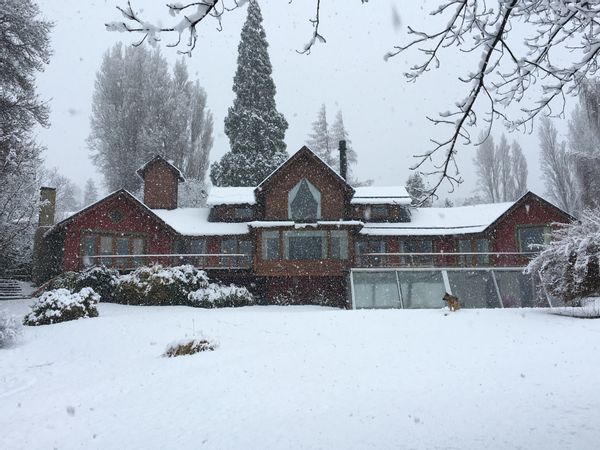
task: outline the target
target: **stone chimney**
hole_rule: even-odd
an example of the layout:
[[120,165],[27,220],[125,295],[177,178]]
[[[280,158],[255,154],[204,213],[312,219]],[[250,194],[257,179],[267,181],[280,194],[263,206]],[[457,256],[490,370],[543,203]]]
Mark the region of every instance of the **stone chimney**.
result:
[[58,258],[59,251],[53,247],[51,240],[45,237],[46,232],[54,225],[55,217],[56,193],[56,189],[48,187],[40,187],[40,200],[38,226],[34,234],[32,262],[32,281],[37,285],[43,283],[54,275],[59,265]]
[[54,225],[55,218],[56,196],[56,189],[49,187],[40,187],[40,203],[38,225],[40,227],[48,227]]
[[339,143],[339,150],[340,172],[340,176],[345,180],[347,180],[347,152],[346,141],[344,140],[340,140]]
[[140,168],[137,173],[144,181],[144,196],[143,200],[145,205],[152,209],[166,209],[171,210],[177,208],[178,188],[178,184],[185,181],[180,171],[172,164],[161,156],[157,155]]

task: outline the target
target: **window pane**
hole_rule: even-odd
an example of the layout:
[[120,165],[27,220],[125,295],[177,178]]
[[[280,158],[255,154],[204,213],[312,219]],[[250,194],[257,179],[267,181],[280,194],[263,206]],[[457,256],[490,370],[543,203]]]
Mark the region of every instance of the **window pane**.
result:
[[275,231],[264,231],[262,234],[262,258],[265,260],[274,260],[280,258],[280,245],[279,232]]
[[[237,253],[237,240],[233,239],[225,239],[221,241],[221,254],[230,254]],[[233,267],[235,264],[235,257],[228,257],[222,256],[220,259],[220,265],[224,267]]]
[[443,279],[441,271],[398,271],[398,274],[404,308],[440,308],[444,306],[442,298],[446,290],[444,286]]
[[290,192],[288,196],[290,218],[293,220],[314,220],[319,218],[320,214],[320,194],[316,188],[309,183],[306,179],[302,179]]
[[[101,236],[100,241],[100,255],[111,255],[113,251],[112,249],[113,239],[111,236]],[[109,267],[112,263],[111,258],[102,258],[101,263]]]
[[[431,240],[409,240],[404,242],[405,252],[408,253],[432,253],[433,249],[433,245]],[[418,255],[416,256],[409,256],[408,258],[410,263],[414,265],[433,265],[433,256]]]
[[234,214],[236,219],[240,219],[251,218],[252,216],[252,209],[249,207],[237,207],[239,208],[235,208]]
[[496,292],[491,273],[483,270],[477,271],[447,271],[452,294],[458,297],[462,308],[497,308],[501,306]]
[[370,239],[368,240],[357,241],[356,246],[358,259],[361,266],[368,267],[377,267],[381,266],[384,259],[382,256],[374,255],[367,255],[370,253],[386,253],[386,239]]
[[[470,239],[460,239],[458,242],[458,253],[470,253],[472,252]],[[461,266],[471,265],[472,260],[470,255],[460,255],[458,259]]]
[[326,236],[325,232],[319,231],[284,231],[285,245],[285,255],[287,259],[294,260],[311,260],[324,259],[326,256]]
[[[129,255],[129,239],[121,237],[116,239],[116,255]],[[116,258],[116,262],[117,266],[122,267],[126,267],[128,264],[128,258]]]
[[[476,244],[477,252],[480,253],[484,253],[489,252],[489,241],[486,239],[477,239]],[[477,264],[484,265],[488,265],[490,260],[489,255],[478,255],[477,258]]]
[[82,247],[83,263],[86,267],[92,265],[97,261],[93,258],[89,258],[89,256],[94,256],[96,253],[96,236],[92,235],[87,235],[83,237]]
[[[134,238],[132,241],[132,253],[135,255],[140,255],[145,253],[144,248],[144,239],[140,238]],[[143,264],[143,258],[138,257],[134,257],[133,262],[134,266],[138,266]]]
[[348,240],[347,231],[337,230],[335,231],[331,231],[331,253],[330,257],[333,259],[348,259]]
[[518,231],[520,250],[522,252],[533,252],[541,250],[541,246],[545,243],[545,227],[541,226],[537,227],[520,227]]
[[[532,279],[530,276],[524,274],[519,271],[504,271],[496,270],[494,272],[502,300],[504,308],[523,307],[531,307],[536,306],[536,297]],[[541,306],[548,306],[544,301]]]
[[239,257],[237,260],[237,265],[240,267],[250,267],[252,263],[253,246],[253,242],[249,240],[240,240],[239,243],[239,253],[243,254],[248,256]]
[[388,217],[388,207],[385,205],[373,205],[371,208],[371,218],[374,219],[383,219]]
[[355,308],[359,309],[366,308],[400,308],[401,306],[396,277],[396,273],[392,271],[388,272],[354,272],[353,275]]

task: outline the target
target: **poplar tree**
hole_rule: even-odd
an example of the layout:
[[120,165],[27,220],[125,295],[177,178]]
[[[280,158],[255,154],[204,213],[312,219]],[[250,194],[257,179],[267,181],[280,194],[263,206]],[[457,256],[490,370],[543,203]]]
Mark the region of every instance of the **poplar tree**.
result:
[[268,44],[262,23],[263,19],[260,8],[256,0],[250,0],[248,4],[248,12],[246,21],[242,29],[240,43],[238,47],[238,65],[233,84],[235,99],[225,119],[225,134],[229,137],[231,150],[225,154],[221,160],[211,166],[211,179],[214,184],[220,186],[256,186],[287,158],[286,146],[284,139],[288,124],[283,115],[277,111],[275,99],[276,90],[272,75],[272,68],[268,52]]

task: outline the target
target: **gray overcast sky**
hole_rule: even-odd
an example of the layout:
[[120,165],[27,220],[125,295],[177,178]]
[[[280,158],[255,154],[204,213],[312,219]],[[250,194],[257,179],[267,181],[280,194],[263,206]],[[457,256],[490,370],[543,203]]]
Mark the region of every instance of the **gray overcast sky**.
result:
[[[441,69],[427,74],[415,83],[407,83],[402,75],[415,60],[405,54],[384,63],[383,56],[394,44],[406,41],[406,25],[422,27],[430,21],[428,13],[436,1],[403,1],[381,0],[362,5],[359,0],[325,0],[322,4],[321,32],[327,40],[327,44],[315,46],[310,56],[297,54],[310,37],[311,26],[307,20],[313,16],[313,1],[262,0],[261,5],[276,85],[278,109],[285,115],[290,125],[286,137],[289,152],[293,153],[303,145],[321,104],[326,103],[330,122],[339,108],[343,111],[346,126],[358,155],[358,166],[355,171],[359,179],[372,179],[379,185],[404,184],[415,155],[431,147],[429,139],[450,130],[429,123],[425,117],[448,109],[465,95],[466,87],[456,77],[471,70],[473,57],[453,51],[445,52]],[[127,33],[108,33],[103,23],[121,18],[114,6],[126,4],[125,0],[86,1],[70,0],[38,0],[44,16],[56,23],[51,35],[54,54],[46,71],[37,78],[41,97],[51,100],[51,128],[39,131],[39,139],[48,149],[45,155],[48,167],[58,166],[62,173],[81,185],[90,177],[101,180],[88,156],[85,140],[89,133],[89,119],[95,76],[104,52],[117,41],[134,42],[137,36]],[[215,117],[215,140],[211,160],[215,160],[228,150],[228,141],[223,132],[223,120],[233,99],[232,80],[235,71],[240,30],[246,15],[245,8],[224,14],[222,31],[218,33],[214,19],[204,22],[199,29],[200,39],[192,58],[186,59],[191,76],[198,79],[208,94],[208,104]],[[529,161],[529,188],[542,195],[544,191],[539,170],[537,135],[515,133],[510,136],[521,143]],[[472,196],[476,181],[471,162],[474,148],[461,148],[458,160],[465,183],[453,194],[454,198]],[[166,24],[170,18],[162,1],[132,0],[133,9],[143,9],[146,18],[159,18]],[[392,12],[395,6],[403,25],[398,29],[393,27]],[[174,49],[163,47],[163,52],[171,62],[179,57]],[[503,131],[502,126],[495,126],[496,135]],[[446,195],[446,187],[439,194]]]

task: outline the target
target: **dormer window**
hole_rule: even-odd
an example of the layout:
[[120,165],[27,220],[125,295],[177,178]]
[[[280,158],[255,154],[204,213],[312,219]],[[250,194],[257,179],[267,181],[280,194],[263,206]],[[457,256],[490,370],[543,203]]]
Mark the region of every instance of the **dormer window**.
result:
[[303,179],[291,189],[288,194],[288,217],[295,221],[307,221],[320,219],[321,215],[321,195],[314,185],[305,179]]

